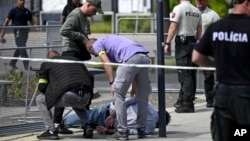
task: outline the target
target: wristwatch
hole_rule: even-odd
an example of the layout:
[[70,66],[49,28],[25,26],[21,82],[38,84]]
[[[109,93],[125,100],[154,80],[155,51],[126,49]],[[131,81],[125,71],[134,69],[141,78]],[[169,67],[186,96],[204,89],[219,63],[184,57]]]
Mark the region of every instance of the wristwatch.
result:
[[108,83],[111,85],[112,85],[114,81]]
[[165,42],[165,45],[171,45],[171,43],[169,43]]

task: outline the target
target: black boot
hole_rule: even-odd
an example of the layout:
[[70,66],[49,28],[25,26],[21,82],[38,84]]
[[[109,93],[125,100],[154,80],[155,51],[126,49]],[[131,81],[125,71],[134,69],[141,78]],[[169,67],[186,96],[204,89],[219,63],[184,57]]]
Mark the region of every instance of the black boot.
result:
[[204,78],[205,76],[204,84],[206,85],[204,85],[206,100],[208,109],[210,107],[213,107],[214,103],[214,94],[215,96],[214,87],[214,71],[204,71]]
[[212,108],[214,105],[214,96],[213,92],[206,92],[205,97],[206,95],[206,99],[207,105],[206,104],[207,108]]
[[181,105],[183,104],[183,91],[181,90],[180,89],[179,96],[176,103],[175,102],[173,106],[177,108],[182,106]]
[[178,113],[191,113],[195,112],[194,105],[192,101],[190,100],[184,100],[183,104],[179,107],[175,109],[175,112]]

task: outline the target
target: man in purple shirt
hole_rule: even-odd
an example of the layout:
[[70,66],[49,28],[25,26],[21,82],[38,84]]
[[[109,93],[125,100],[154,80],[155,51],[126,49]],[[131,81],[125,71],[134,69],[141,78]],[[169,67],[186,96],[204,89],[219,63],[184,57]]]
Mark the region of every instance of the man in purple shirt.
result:
[[[104,63],[104,68],[108,77],[111,88],[111,92],[114,96],[115,100],[115,107],[118,124],[116,133],[108,137],[110,139],[127,140],[128,138],[127,117],[125,100],[126,94],[131,84],[132,84],[132,89],[131,94],[136,93],[138,101],[138,111],[137,124],[138,138],[142,138],[146,137],[145,134],[147,115],[148,111],[147,110],[148,97],[151,92],[151,87],[148,74],[148,68],[142,67],[128,66],[125,64],[141,64],[145,65],[149,64],[149,59],[147,55],[149,51],[147,48],[121,36],[113,35],[105,36],[101,38],[97,39],[91,39],[87,41],[86,45],[87,49],[92,55],[99,56],[100,60]],[[116,63],[121,63],[125,65],[119,65],[116,71],[116,76],[114,76],[112,65],[106,64],[111,62]],[[112,126],[112,123],[107,123],[106,126]]]

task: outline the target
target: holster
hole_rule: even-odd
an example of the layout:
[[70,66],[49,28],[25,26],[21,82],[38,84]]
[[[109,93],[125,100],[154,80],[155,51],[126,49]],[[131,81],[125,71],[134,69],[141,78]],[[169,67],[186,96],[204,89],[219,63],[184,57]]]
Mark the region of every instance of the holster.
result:
[[180,35],[179,38],[181,43],[186,44],[187,42],[187,37],[184,35]]

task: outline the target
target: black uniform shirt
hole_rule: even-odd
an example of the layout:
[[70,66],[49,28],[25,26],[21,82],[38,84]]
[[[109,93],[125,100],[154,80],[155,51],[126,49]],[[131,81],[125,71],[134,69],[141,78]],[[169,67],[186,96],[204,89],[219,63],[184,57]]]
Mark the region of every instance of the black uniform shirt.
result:
[[212,56],[215,60],[217,79],[219,83],[231,85],[250,85],[250,26],[250,17],[243,15],[237,15],[231,14],[226,17],[213,24],[208,28],[200,42],[195,48],[199,52],[204,55],[208,56]]
[[28,25],[28,21],[31,21],[32,19],[32,15],[30,11],[26,8],[22,8],[16,7],[12,9],[11,9],[8,15],[8,18],[12,20],[12,25],[15,26],[24,26]]

